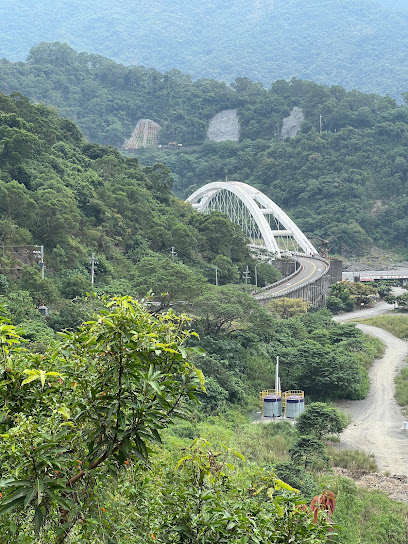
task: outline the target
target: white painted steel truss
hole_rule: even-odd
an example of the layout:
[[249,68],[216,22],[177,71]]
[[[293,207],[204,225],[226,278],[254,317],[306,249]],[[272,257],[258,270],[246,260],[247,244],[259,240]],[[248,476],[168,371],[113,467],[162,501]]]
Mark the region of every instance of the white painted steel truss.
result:
[[260,191],[247,184],[235,181],[221,182],[207,184],[196,191],[187,199],[197,211],[208,213],[212,211],[219,211],[226,214],[232,221],[240,226],[250,241],[250,246],[255,249],[265,249],[280,259],[283,252],[297,253],[301,252],[309,256],[318,255],[317,251],[308,239],[282,209]]

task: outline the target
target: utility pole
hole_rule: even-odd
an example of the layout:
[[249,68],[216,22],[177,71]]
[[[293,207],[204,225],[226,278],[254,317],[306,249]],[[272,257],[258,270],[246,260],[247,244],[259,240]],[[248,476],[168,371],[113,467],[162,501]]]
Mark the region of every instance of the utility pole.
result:
[[33,254],[34,254],[36,259],[38,260],[38,258],[40,259],[38,263],[39,268],[40,266],[41,272],[41,278],[44,279],[45,275],[44,251],[44,247],[43,245],[39,246],[35,245],[30,247],[40,248],[40,250],[33,250]]
[[95,265],[97,262],[95,256],[95,255],[92,251],[91,262],[90,260],[91,266],[91,284],[93,287],[94,283],[95,269]]
[[320,113],[320,119],[319,123],[320,127],[320,134],[322,134],[322,128],[323,124],[322,120],[322,116]]
[[41,268],[41,275],[42,279],[44,279],[45,271],[44,254],[44,246],[42,245],[40,246],[41,262],[39,263]]
[[259,264],[263,264],[261,262],[257,262],[255,265],[255,287],[258,287],[258,280],[257,271],[257,267]]
[[215,266],[215,282],[217,283],[215,283],[218,288],[218,268],[219,267]]
[[170,253],[171,255],[171,259],[173,263],[176,256],[177,256],[177,252],[175,251],[175,247],[172,246],[171,249]]
[[245,273],[244,271],[243,277],[245,281],[245,284],[249,284],[248,283],[250,279],[249,270],[248,264],[246,267]]

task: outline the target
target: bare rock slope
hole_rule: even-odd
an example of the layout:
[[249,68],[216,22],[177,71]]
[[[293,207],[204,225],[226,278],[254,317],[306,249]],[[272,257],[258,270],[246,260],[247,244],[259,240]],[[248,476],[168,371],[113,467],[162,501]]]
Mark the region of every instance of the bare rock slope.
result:
[[217,142],[229,140],[234,141],[239,141],[240,131],[240,126],[236,108],[235,109],[224,110],[215,115],[210,121],[207,133],[208,139]]

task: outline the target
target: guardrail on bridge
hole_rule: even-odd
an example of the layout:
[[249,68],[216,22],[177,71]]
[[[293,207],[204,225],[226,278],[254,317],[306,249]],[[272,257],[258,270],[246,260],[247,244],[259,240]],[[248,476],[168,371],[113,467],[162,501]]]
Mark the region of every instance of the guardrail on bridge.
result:
[[276,282],[276,283],[265,288],[266,292],[263,294],[255,296],[261,304],[266,304],[268,300],[281,297],[292,298],[301,298],[306,302],[310,302],[312,306],[319,307],[324,306],[327,294],[331,283],[330,272],[330,262],[322,257],[318,256],[311,257],[301,254],[301,258],[311,258],[316,259],[324,263],[326,267],[319,278],[310,280],[299,286],[291,288],[283,293],[267,293],[267,291],[280,285],[286,282],[300,272],[300,268],[293,274]]

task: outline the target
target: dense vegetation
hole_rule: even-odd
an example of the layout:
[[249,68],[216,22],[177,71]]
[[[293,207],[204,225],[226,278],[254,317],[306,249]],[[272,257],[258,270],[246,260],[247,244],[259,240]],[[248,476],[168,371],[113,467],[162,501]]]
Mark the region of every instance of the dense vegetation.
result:
[[325,306],[330,309],[333,313],[346,312],[352,311],[356,309],[360,309],[364,306],[373,304],[379,297],[377,288],[371,285],[367,285],[359,282],[354,283],[344,281],[333,284],[330,288],[330,293]]
[[[78,53],[63,44],[42,44],[32,49],[27,63],[0,62],[1,86],[10,96],[0,95],[0,541],[21,544],[34,542],[123,544],[127,541],[167,544],[289,542],[406,543],[408,532],[408,513],[381,495],[359,492],[349,480],[321,474],[333,465],[375,470],[372,460],[358,453],[327,450],[323,441],[343,428],[346,420],[322,400],[364,397],[368,389],[367,368],[382,346],[351,325],[335,324],[328,311],[308,312],[305,305],[285,302],[261,309],[248,293],[250,287],[242,282],[242,272],[247,266],[253,279],[256,261],[250,257],[243,234],[222,215],[200,216],[170,192],[183,196],[202,183],[226,176],[253,183],[298,217],[302,228],[333,239],[333,248],[346,254],[364,252],[371,243],[390,244],[406,250],[406,156],[408,110],[391,99],[302,81],[276,81],[269,90],[243,77],[230,86],[210,80],[195,81],[174,69],[164,75],[153,69],[122,66],[95,54]],[[264,427],[248,423],[247,412],[258,410],[258,391],[273,384],[275,356],[280,355],[282,389],[304,389],[309,404],[295,428],[285,422]],[[140,117],[150,117],[162,124],[161,141],[182,141],[192,147],[176,151],[162,150],[124,157],[109,143],[119,148]],[[238,108],[241,125],[241,142],[205,143],[205,133],[210,117],[223,108]],[[77,28],[87,19],[92,2],[77,6],[75,1],[59,9],[45,1],[35,14],[44,8],[68,30],[70,14],[75,14]],[[281,120],[297,105],[306,114],[301,134],[291,141],[280,141]],[[340,286],[331,294],[333,309],[344,310],[369,299],[368,289],[351,292]],[[274,2],[274,15],[300,15],[298,2]],[[258,282],[271,282],[279,276],[271,265],[258,267]],[[384,35],[405,22],[403,16],[383,24]],[[107,9],[102,9],[91,29],[102,30]],[[13,9],[21,27],[21,9],[31,11],[30,1]],[[237,2],[221,8],[233,22]],[[112,299],[85,295],[135,295],[141,303],[127,297]],[[90,255],[96,263],[94,286],[90,282]],[[55,109],[34,105],[17,90]],[[243,71],[254,60],[241,54]],[[216,2],[205,20],[209,23],[219,7]],[[322,114],[324,132],[318,133],[318,116]],[[45,248],[45,263],[40,261],[40,245]],[[401,374],[399,385],[404,392],[406,376]],[[73,120],[78,122],[89,140],[85,140]],[[260,3],[259,18],[269,10]],[[378,12],[372,8],[371,31]],[[72,120],[59,118],[55,107]],[[179,12],[175,2],[169,20]],[[242,40],[249,29],[241,24]],[[391,73],[383,70],[385,86]],[[307,9],[322,9],[312,1]]]
[[[248,83],[247,90],[251,93],[252,117],[242,110],[240,114],[247,139],[240,142],[206,142],[198,149],[185,149],[177,153],[162,152],[153,154],[145,151],[140,155],[141,161],[147,164],[159,159],[167,164],[176,175],[175,189],[185,196],[198,186],[216,179],[231,179],[246,182],[260,189],[282,207],[295,221],[306,234],[319,236],[328,240],[331,251],[350,256],[365,254],[374,245],[394,248],[406,254],[408,235],[406,189],[407,185],[406,156],[408,141],[407,107],[397,106],[391,98],[346,91],[338,87],[329,88],[310,83],[293,80],[288,83],[279,81],[272,85],[270,91],[260,90],[258,95],[254,84]],[[274,101],[277,96],[290,107],[301,105],[306,118],[302,126],[302,132],[290,140],[265,140],[263,129],[269,117],[260,113],[268,102],[267,96]],[[318,130],[319,112],[323,115],[324,131]]]
[[[317,399],[340,397],[361,398],[366,393],[367,383],[365,369],[376,348],[354,328],[341,327],[331,322],[329,313],[295,318],[285,325],[260,307],[246,291],[232,284],[238,282],[245,267],[249,266],[252,278],[256,261],[250,257],[245,240],[239,229],[221,215],[200,215],[170,194],[172,179],[167,168],[159,164],[142,168],[135,158],[124,159],[116,149],[87,143],[72,122],[60,118],[43,106],[33,105],[18,93],[9,98],[1,96],[1,124],[0,237],[3,248],[0,289],[8,306],[13,324],[26,328],[34,350],[44,350],[57,331],[65,327],[74,328],[96,308],[94,303],[85,304],[83,297],[91,289],[89,259],[93,251],[97,259],[95,289],[112,294],[131,294],[142,298],[151,290],[155,311],[177,307],[194,315],[201,342],[207,352],[200,365],[210,378],[206,400],[207,409],[212,410],[231,402],[243,404],[253,403],[258,391],[273,382],[271,358],[281,353],[285,361],[282,382],[285,388],[300,387]],[[44,245],[46,270],[44,281],[32,253],[35,245]],[[258,269],[258,280],[262,282],[262,275],[270,281],[278,275],[273,267],[264,265]],[[45,319],[35,308],[44,303],[51,311]],[[322,377],[312,383],[309,378],[315,372]],[[215,266],[218,270],[219,286],[215,286]]]
[[3,25],[0,34],[3,56],[14,61],[24,61],[30,48],[44,40],[65,42],[79,50],[104,55],[127,64],[142,65],[164,71],[176,68],[196,78],[204,77],[232,81],[237,77],[249,77],[268,85],[274,80],[295,77],[372,92],[388,93],[395,96],[408,89],[407,61],[405,53],[408,19],[405,11],[392,11],[390,4],[382,6],[375,0],[307,0],[278,0],[254,3],[237,0],[226,3],[220,0],[207,1],[191,0],[187,9],[184,1],[140,0],[136,7],[130,3],[102,0],[74,0],[61,2],[57,5],[51,0],[43,0],[40,4],[34,0],[17,3],[12,0],[4,0],[2,8]]
[[[366,369],[379,350],[378,343],[364,336],[355,326],[334,324],[328,311],[305,313],[283,320],[261,308],[247,293],[244,285],[236,285],[244,266],[255,267],[240,231],[222,215],[201,216],[171,194],[172,176],[161,163],[143,168],[135,158],[123,158],[116,149],[86,142],[75,125],[41,105],[33,105],[21,95],[0,96],[0,236],[2,248],[0,283],[1,301],[10,320],[0,318],[0,458],[0,536],[4,542],[31,544],[36,531],[44,542],[99,542],[154,541],[169,543],[226,540],[242,544],[296,534],[306,542],[326,541],[329,524],[323,505],[330,505],[331,494],[324,495],[318,524],[308,503],[322,491],[315,470],[327,469],[330,462],[321,439],[329,432],[337,433],[343,424],[330,409],[316,404],[303,423],[303,436],[289,425],[275,426],[267,433],[230,410],[258,410],[258,391],[273,384],[275,356],[280,355],[282,388],[303,388],[310,399],[362,398],[368,389]],[[89,256],[94,251],[97,261],[94,292],[142,297],[152,288],[151,300],[140,305],[128,298],[105,305],[100,298],[84,298],[90,286]],[[347,525],[346,500],[341,491],[350,483],[332,480],[322,486],[340,491],[338,520],[355,539],[360,534]],[[35,245],[45,245],[45,279],[32,252]],[[187,412],[190,421],[181,425],[178,420],[196,395],[202,403],[195,412]],[[367,516],[353,487],[348,495],[356,516]],[[397,518],[399,544],[407,536],[404,511]],[[241,448],[248,462],[222,449],[221,443],[234,451]],[[173,315],[173,307],[189,314],[192,323]],[[46,304],[50,315],[42,317],[36,307]],[[215,286],[214,267],[220,268],[219,286]],[[201,368],[204,373],[206,393],[200,388]],[[188,449],[177,470],[181,447]],[[217,427],[210,426],[220,413],[224,414]],[[20,344],[20,329],[29,342]],[[59,340],[55,332],[69,328]],[[197,330],[199,337],[189,334],[190,326]],[[173,422],[178,423],[171,432],[165,428]],[[265,271],[257,273],[277,274],[272,267]],[[383,496],[378,502],[393,507]],[[89,320],[95,310],[101,317]],[[316,427],[316,409],[321,416]],[[162,436],[163,446],[154,444]]]
[[[102,57],[76,53],[65,44],[42,44],[31,51],[28,63],[0,63],[1,88],[8,93],[19,90],[34,99],[58,107],[63,114],[78,122],[89,139],[103,144],[122,145],[139,118],[150,117],[162,126],[162,142],[181,141],[185,146],[177,151],[166,149],[141,152],[138,156],[142,164],[152,166],[159,162],[170,168],[176,194],[184,197],[199,185],[225,177],[249,183],[259,188],[285,209],[306,233],[329,239],[332,252],[353,255],[364,254],[374,244],[406,252],[408,235],[406,188],[407,184],[408,108],[389,98],[296,80],[275,82],[269,90],[245,78],[237,79],[231,87],[212,80],[192,81],[181,73],[173,71],[163,75],[156,71],[122,66]],[[238,108],[241,130],[241,142],[205,142],[206,129],[211,116],[225,108]],[[301,133],[291,140],[279,140],[282,121],[295,106],[301,107],[305,116]],[[322,115],[323,131],[319,130],[319,115]]]
[[[174,245],[180,253],[178,258],[197,267],[197,281],[202,277],[198,273],[220,256],[227,259],[223,271],[226,281],[238,278],[238,263],[244,264],[249,257],[244,238],[238,229],[220,216],[207,217],[194,214],[189,206],[171,196],[172,179],[167,168],[159,164],[142,169],[136,159],[124,160],[115,148],[86,143],[75,125],[71,121],[61,119],[42,106],[33,106],[18,93],[9,98],[0,95],[1,211],[2,220],[1,235],[2,245],[9,247],[37,243],[45,244],[49,268],[62,273],[64,269],[86,269],[90,249],[104,254],[111,264],[101,259],[98,265],[99,278],[127,277],[132,267],[142,259],[159,259],[160,252],[164,256]],[[6,252],[4,259],[9,261],[13,256]]]
[[[276,542],[301,541],[306,543],[342,542],[388,544],[391,530],[394,543],[405,544],[408,529],[407,508],[394,504],[382,494],[359,491],[351,480],[320,474],[330,466],[320,439],[329,433],[338,433],[344,424],[334,409],[320,403],[310,404],[300,419],[298,430],[286,422],[266,426],[250,424],[236,413],[227,412],[224,417],[203,418],[192,410],[195,392],[200,388],[201,374],[192,363],[193,352],[186,344],[188,323],[172,314],[151,315],[145,307],[126,297],[107,302],[97,320],[85,323],[78,331],[67,333],[42,356],[21,350],[21,340],[16,329],[0,316],[1,338],[0,452],[1,468],[0,533],[2,541],[17,544],[37,542],[105,543],[148,542],[193,544],[198,539],[210,543],[222,539],[229,542],[254,544],[269,538]],[[332,492],[327,489],[335,490],[337,505],[335,512]],[[331,519],[340,526],[331,533]],[[325,489],[319,499],[310,499]],[[188,415],[188,423],[179,421]],[[178,421],[173,429],[165,429]]]
[[394,305],[394,309],[397,306],[400,311],[404,311],[408,310],[408,292],[405,292],[405,293],[398,295],[388,293],[388,296],[385,297],[386,302],[387,302]]
[[[200,383],[204,391],[204,381],[201,373],[191,362],[191,352],[185,345],[189,335],[187,319],[170,313],[152,316],[147,309],[129,297],[110,300],[95,321],[87,322],[76,332],[66,335],[41,358],[21,351],[18,332],[1,317],[1,350],[0,445],[1,474],[0,531],[3,541],[33,542],[33,538],[58,544],[74,537],[76,542],[98,542],[108,527],[96,519],[110,507],[101,505],[99,501],[105,498],[102,487],[114,491],[114,483],[132,463],[135,473],[142,475],[155,443],[160,443],[162,431],[177,419],[186,417]],[[230,541],[254,543],[264,539],[283,540],[290,534],[306,542],[326,542],[331,524],[323,515],[298,508],[305,503],[290,486],[275,478],[273,472],[252,482],[258,492],[234,490],[224,470],[233,466],[198,441],[178,465],[185,469],[181,477],[173,473],[172,485],[163,483],[156,491],[157,499],[151,498],[148,480],[142,477],[130,494],[149,501],[132,518],[128,526],[133,543],[156,539],[160,542],[213,542],[222,538]],[[122,523],[108,539],[112,542],[124,542],[126,530]],[[285,489],[286,493],[276,498],[266,490],[262,493],[262,482],[271,490]],[[127,492],[120,497],[127,508],[133,500]],[[2,522],[5,514],[11,514],[6,523]],[[161,507],[161,517],[154,511]]]
[[[282,118],[290,113],[291,105],[278,96],[269,97],[262,85],[239,78],[232,88],[221,82],[204,79],[193,82],[191,78],[174,69],[164,74],[153,69],[123,66],[99,55],[76,52],[65,44],[57,43],[43,43],[32,48],[26,63],[13,63],[4,59],[0,61],[0,71],[1,77],[0,90],[7,94],[17,90],[35,101],[58,107],[62,115],[76,121],[89,139],[102,144],[121,146],[130,135],[138,119],[148,117],[161,125],[160,139],[163,144],[170,140],[190,144],[202,143],[206,137],[206,131],[210,118],[222,109],[241,107],[241,117],[245,118],[241,134],[243,138],[272,138]],[[258,111],[254,120],[252,109],[263,111],[266,107],[269,114],[259,127],[252,125],[264,114]]]

